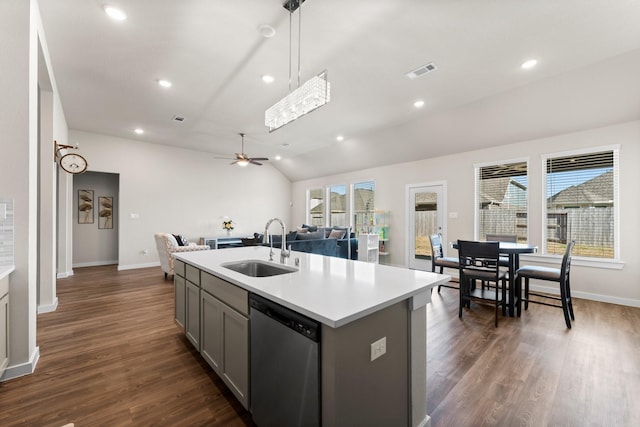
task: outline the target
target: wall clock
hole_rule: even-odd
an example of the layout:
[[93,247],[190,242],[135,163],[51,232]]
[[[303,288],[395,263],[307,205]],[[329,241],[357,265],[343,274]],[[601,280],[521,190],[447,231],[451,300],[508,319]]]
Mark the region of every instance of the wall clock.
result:
[[75,153],[69,153],[62,156],[59,161],[60,167],[65,171],[72,174],[79,174],[85,172],[87,168],[88,164],[85,158],[79,154]]
[[80,174],[86,171],[88,164],[85,158],[81,155],[77,153],[68,153],[60,156],[60,151],[63,149],[77,149],[77,146],[64,145],[58,144],[54,141],[55,158],[58,162],[61,168],[65,171],[72,174]]

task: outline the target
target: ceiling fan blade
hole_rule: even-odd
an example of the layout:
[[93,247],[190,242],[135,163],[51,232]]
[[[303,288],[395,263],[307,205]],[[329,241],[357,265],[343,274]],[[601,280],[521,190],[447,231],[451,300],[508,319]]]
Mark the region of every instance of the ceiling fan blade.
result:
[[260,163],[254,160],[257,160],[255,159],[249,159],[249,163],[260,166],[263,164],[261,163]]
[[263,161],[267,161],[270,159],[263,157],[255,157],[257,158],[252,158],[252,160]]

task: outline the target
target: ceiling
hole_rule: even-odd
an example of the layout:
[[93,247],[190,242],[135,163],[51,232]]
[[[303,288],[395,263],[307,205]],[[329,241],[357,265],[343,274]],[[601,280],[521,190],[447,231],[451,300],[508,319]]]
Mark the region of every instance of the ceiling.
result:
[[[61,101],[69,128],[211,153],[212,161],[229,168],[227,158],[240,151],[240,131],[245,133],[245,152],[252,157],[264,157],[292,181],[443,155],[640,119],[640,0],[549,0],[527,1],[499,0],[307,0],[302,7],[300,75],[302,83],[327,68],[331,89],[331,103],[270,134],[264,124],[264,111],[289,91],[290,16],[280,0],[185,0],[168,2],[153,0],[115,0],[109,3],[122,9],[128,16],[124,22],[113,21],[104,13],[102,0],[39,0],[46,40]],[[297,11],[293,16],[293,88],[297,87]],[[414,80],[404,74],[431,61],[438,69]],[[257,28],[266,23],[276,30],[276,36],[265,39]],[[519,65],[528,58],[538,59],[537,67],[524,71]],[[158,79],[171,80],[172,88],[159,87]],[[264,73],[276,79],[268,85],[260,79]],[[425,100],[422,109],[412,106],[417,99]],[[134,128],[143,128],[144,135],[133,134]],[[183,123],[172,120],[173,116],[185,117]]]

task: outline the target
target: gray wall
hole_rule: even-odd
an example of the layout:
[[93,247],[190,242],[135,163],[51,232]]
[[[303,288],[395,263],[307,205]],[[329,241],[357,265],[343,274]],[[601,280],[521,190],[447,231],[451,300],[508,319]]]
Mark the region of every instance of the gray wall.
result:
[[[73,267],[114,264],[118,264],[118,234],[119,178],[117,174],[90,172],[74,176],[73,190],[73,205],[75,213],[73,220]],[[78,192],[80,190],[93,190],[94,198],[93,223],[85,224],[80,224],[78,220]],[[113,197],[113,208],[112,229],[100,228],[99,224],[104,224],[104,220],[99,219],[99,200],[100,196]]]

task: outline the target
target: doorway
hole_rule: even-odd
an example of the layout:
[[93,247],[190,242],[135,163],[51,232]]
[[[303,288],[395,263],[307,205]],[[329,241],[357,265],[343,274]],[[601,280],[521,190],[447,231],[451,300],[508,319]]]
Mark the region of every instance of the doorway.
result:
[[407,186],[408,238],[408,260],[407,264],[411,269],[431,271],[431,248],[428,235],[439,233],[443,233],[443,242],[446,242],[444,234],[446,227],[445,220],[446,204],[444,196],[446,192],[446,183],[442,182],[422,184],[411,184]]

